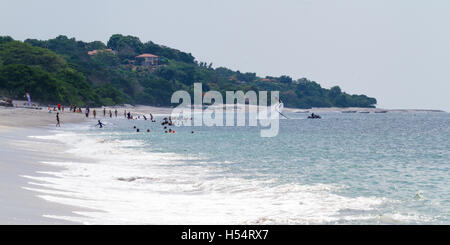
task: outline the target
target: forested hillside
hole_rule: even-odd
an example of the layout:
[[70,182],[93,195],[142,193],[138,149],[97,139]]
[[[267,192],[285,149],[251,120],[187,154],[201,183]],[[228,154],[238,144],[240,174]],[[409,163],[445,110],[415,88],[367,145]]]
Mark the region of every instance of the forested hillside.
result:
[[[181,89],[192,92],[194,82],[202,82],[204,90],[216,90],[222,92],[233,90],[269,90],[278,90],[286,106],[299,108],[322,107],[375,107],[376,99],[361,95],[350,95],[344,92],[337,86],[327,89],[323,88],[317,83],[304,78],[294,80],[288,76],[260,78],[254,73],[243,73],[222,67],[213,68],[212,64],[197,61],[191,54],[150,42],[143,43],[136,37],[116,34],[112,36],[106,44],[98,41],[88,43],[63,36],[44,41],[27,38],[24,42],[16,41],[9,37],[0,37],[0,95],[23,99],[26,91],[32,95],[33,100],[45,103],[66,103],[97,106],[129,103],[162,106],[170,105],[170,99],[173,92]],[[134,59],[141,54],[151,54],[159,56],[159,64],[152,66],[142,66]],[[89,55],[88,51],[99,50],[95,55]]]

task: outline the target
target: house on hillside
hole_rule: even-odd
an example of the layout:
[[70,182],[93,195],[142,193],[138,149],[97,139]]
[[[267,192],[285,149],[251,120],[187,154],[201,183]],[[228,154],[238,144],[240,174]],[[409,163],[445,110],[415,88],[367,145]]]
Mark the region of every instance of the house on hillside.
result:
[[96,50],[88,51],[88,55],[92,56],[97,54],[101,52],[111,52],[109,53],[116,54],[114,53],[116,52],[111,49],[102,49],[100,50]]
[[138,64],[139,64],[143,66],[155,66],[159,65],[159,57],[155,55],[151,54],[142,54],[140,55],[135,57]]

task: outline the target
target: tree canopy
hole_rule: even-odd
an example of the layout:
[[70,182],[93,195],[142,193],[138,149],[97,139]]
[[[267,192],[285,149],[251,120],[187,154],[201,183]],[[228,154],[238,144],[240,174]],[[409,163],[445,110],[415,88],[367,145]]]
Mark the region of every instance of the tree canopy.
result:
[[[227,91],[244,90],[266,91],[278,90],[286,106],[301,108],[338,106],[339,107],[374,107],[376,100],[365,95],[350,95],[344,92],[337,86],[327,89],[323,88],[317,83],[304,78],[295,80],[288,76],[259,78],[256,73],[235,71],[224,67],[213,68],[211,64],[197,61],[191,54],[150,42],[142,43],[138,37],[114,34],[105,45],[102,41],[85,42],[63,36],[48,40],[27,39],[23,42],[15,41],[10,37],[0,37],[0,93],[16,98],[23,98],[26,92],[32,93],[33,99],[43,102],[70,103],[80,105],[108,105],[128,103],[132,104],[163,105],[170,105],[170,99],[173,92],[182,89],[192,93],[194,82],[202,82],[204,90],[217,90],[223,94]],[[134,63],[135,55],[149,53],[159,56],[159,65],[151,67],[141,66]],[[88,51],[102,50],[94,55],[88,55]],[[114,50],[106,52],[107,47]]]

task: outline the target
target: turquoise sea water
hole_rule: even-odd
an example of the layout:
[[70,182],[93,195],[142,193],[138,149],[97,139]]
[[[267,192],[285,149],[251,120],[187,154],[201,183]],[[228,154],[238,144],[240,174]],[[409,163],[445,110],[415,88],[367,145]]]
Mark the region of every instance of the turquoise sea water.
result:
[[[88,124],[75,130],[57,131],[53,139],[59,139],[72,144],[71,152],[97,158],[97,163],[50,163],[65,166],[66,170],[39,179],[49,184],[45,186],[78,194],[54,195],[50,193],[42,197],[48,200],[91,208],[103,212],[84,212],[85,218],[55,217],[80,221],[86,223],[143,223],[166,224],[450,224],[450,113],[407,113],[363,114],[321,113],[322,120],[307,120],[306,114],[286,113],[290,119],[281,119],[279,136],[271,138],[261,138],[259,127],[173,127],[175,134],[164,134],[158,117],[157,124],[142,120],[106,119],[106,128],[100,129]],[[136,133],[132,126],[137,126],[142,132]],[[145,132],[148,127],[152,133]]]

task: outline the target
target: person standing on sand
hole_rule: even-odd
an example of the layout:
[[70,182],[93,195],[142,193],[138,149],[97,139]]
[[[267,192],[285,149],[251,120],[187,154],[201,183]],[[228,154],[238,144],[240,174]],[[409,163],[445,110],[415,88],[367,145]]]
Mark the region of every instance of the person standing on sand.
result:
[[60,127],[60,123],[59,112],[57,112],[56,116],[57,124],[56,122],[56,127]]
[[111,119],[112,117],[112,112],[113,111],[109,110],[109,115]]
[[124,115],[125,119],[127,118],[127,114],[125,109],[124,111]]
[[115,112],[115,116],[117,119],[118,112],[116,108],[115,110],[114,114]]
[[94,108],[93,113],[94,120],[96,117],[96,110]]
[[104,117],[106,117],[106,108],[104,106],[103,111]]

